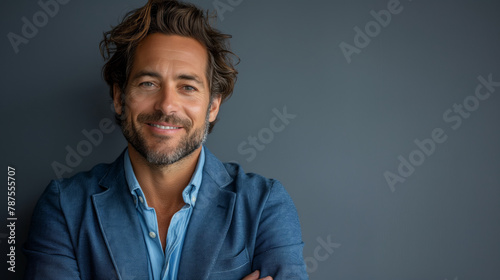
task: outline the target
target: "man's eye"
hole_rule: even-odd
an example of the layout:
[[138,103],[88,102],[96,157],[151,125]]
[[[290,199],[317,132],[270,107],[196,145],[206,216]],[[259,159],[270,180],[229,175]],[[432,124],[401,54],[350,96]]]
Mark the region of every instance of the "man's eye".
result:
[[143,82],[139,84],[139,86],[144,87],[152,87],[155,85],[151,82]]
[[186,86],[183,86],[183,89],[187,91],[196,91],[196,88],[188,85],[184,85]]

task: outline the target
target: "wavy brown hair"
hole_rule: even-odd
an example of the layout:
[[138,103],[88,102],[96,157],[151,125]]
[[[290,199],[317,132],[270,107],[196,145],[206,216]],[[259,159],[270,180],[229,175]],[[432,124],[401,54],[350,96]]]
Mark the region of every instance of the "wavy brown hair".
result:
[[[149,35],[155,33],[160,33],[168,35],[176,35],[193,38],[206,47],[208,54],[208,60],[206,74],[209,85],[211,97],[220,96],[223,102],[229,98],[233,91],[238,72],[234,67],[233,59],[238,57],[230,51],[228,39],[233,36],[222,33],[210,25],[211,18],[215,21],[215,16],[201,10],[194,5],[173,0],[149,0],[146,5],[138,9],[133,10],[126,14],[122,22],[104,34],[104,38],[100,43],[100,51],[106,62],[102,70],[103,76],[110,88],[110,94],[113,99],[113,85],[117,84],[121,90],[122,94],[121,100],[124,105],[126,87],[133,61],[134,54],[139,42]],[[116,122],[121,126],[123,117],[115,113]],[[210,133],[217,120],[209,125]]]

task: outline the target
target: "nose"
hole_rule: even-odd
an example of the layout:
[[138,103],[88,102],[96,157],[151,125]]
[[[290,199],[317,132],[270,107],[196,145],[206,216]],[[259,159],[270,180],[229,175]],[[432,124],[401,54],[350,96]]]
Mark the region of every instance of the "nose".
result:
[[168,115],[173,114],[178,112],[179,104],[179,96],[175,87],[166,85],[166,86],[162,88],[157,96],[157,99],[155,103],[155,110],[161,111],[164,115]]

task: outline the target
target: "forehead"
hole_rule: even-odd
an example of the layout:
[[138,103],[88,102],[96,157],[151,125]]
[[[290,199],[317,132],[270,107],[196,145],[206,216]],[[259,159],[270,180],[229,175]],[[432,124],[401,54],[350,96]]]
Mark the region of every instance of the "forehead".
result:
[[177,71],[193,71],[205,77],[204,73],[207,68],[208,56],[207,49],[199,42],[192,38],[175,35],[168,35],[156,33],[149,35],[142,40],[136,49],[134,56],[131,74],[136,71],[145,70],[157,71],[161,74],[166,74]]

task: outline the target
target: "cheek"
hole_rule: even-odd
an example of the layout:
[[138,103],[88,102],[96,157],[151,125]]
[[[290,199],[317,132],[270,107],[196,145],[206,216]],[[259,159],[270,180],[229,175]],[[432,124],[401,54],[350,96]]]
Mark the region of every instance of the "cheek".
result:
[[205,121],[206,116],[208,107],[208,104],[202,104],[196,103],[198,104],[193,104],[190,106],[186,106],[185,108],[185,112],[189,118],[193,120],[194,123],[198,126],[203,126]]
[[190,106],[185,108],[185,111],[188,116],[193,119],[200,119],[203,114],[203,118],[204,116],[204,110],[202,106],[201,106],[195,105],[197,106]]
[[142,113],[149,113],[153,112],[154,108],[154,102],[151,101],[146,98],[141,98],[140,100],[136,98],[135,99],[131,99],[127,100],[127,103],[125,104],[127,112],[128,115],[133,117],[138,115]]

